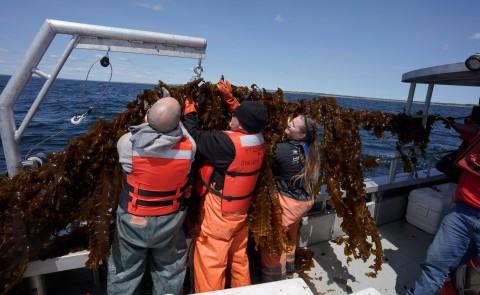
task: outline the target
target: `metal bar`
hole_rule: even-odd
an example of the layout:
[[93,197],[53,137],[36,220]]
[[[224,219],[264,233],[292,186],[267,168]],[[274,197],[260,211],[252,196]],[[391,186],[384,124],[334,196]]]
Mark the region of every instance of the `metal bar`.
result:
[[13,107],[24,86],[30,79],[33,68],[36,68],[41,59],[48,48],[55,35],[54,31],[50,27],[50,26],[46,20],[35,37],[30,47],[27,51],[18,69],[12,76],[2,92],[0,96],[0,108],[5,107]]
[[15,141],[18,142],[22,136],[26,128],[31,121],[39,106],[50,88],[52,84],[55,80],[59,73],[75,46],[79,38],[78,34],[71,39],[62,55],[59,59],[55,68],[51,75],[44,84],[41,89],[25,117],[17,131],[15,133]]
[[93,269],[92,271],[92,275],[94,283],[95,286],[98,287],[100,286],[100,275],[98,269]]
[[206,50],[207,42],[205,38],[201,38],[178,35],[168,34],[127,29],[94,25],[63,21],[51,19],[47,19],[46,22],[48,22],[56,33],[86,36],[101,38],[123,40],[127,41],[146,42],[158,44],[182,46]]
[[44,72],[37,68],[34,68],[32,72],[38,76],[44,78],[44,79],[48,79],[52,76],[49,74]]
[[186,58],[204,58],[205,50],[201,48],[196,48],[174,45],[167,45],[158,43],[136,42],[120,40],[100,38],[95,38],[87,36],[88,37],[81,37],[76,47],[79,49],[98,50],[103,51],[109,50],[112,52],[123,52],[140,54]]
[[202,58],[199,58],[198,61],[198,63],[196,67],[195,66],[193,70],[195,74],[195,77],[194,75],[193,79],[197,79],[201,78],[202,73],[203,71],[202,62]]
[[[71,51],[79,43],[72,40],[64,54],[65,59],[61,58],[55,71],[51,76],[37,69],[38,64],[49,47],[56,34],[65,34],[99,40],[91,46],[101,45],[106,46],[115,45],[110,43],[120,42],[125,47],[125,51],[147,54],[159,54],[160,48],[165,48],[164,52],[171,56],[201,58],[205,54],[207,43],[206,39],[193,37],[108,27],[46,19],[31,44],[18,68],[10,79],[0,95],[0,134],[4,151],[7,169],[9,176],[13,177],[21,171],[20,163],[21,159],[19,144],[21,137],[46,93],[58,74]],[[21,92],[31,77],[33,72],[47,79],[36,99],[17,132],[13,110],[15,104]],[[134,48],[141,48],[135,52]],[[118,50],[123,50],[119,46]],[[75,45],[70,48],[71,44]]]
[[20,162],[21,156],[20,149],[15,139],[15,128],[16,130],[14,115],[12,108],[0,108],[0,131],[2,142],[6,163],[8,175],[12,177],[19,173],[21,170],[21,166]]
[[416,83],[412,82],[411,84],[410,82],[410,87],[408,96],[405,108],[405,113],[408,115],[410,115],[415,91],[416,85]]
[[431,103],[432,94],[433,92],[434,84],[429,84],[426,96],[426,98],[423,113],[423,118],[422,123],[425,128],[427,121],[429,112],[429,108]]
[[[397,156],[393,157],[389,157],[375,158],[377,162],[383,162],[381,163],[389,162],[395,159],[401,159],[401,156]],[[454,150],[448,150],[433,152],[428,152],[428,155],[432,155],[443,154],[449,153],[455,151],[457,151],[457,149],[452,149]]]
[[0,95],[0,132],[6,163],[8,175],[12,177],[19,173],[21,168],[19,164],[21,159],[20,149],[15,139],[15,132],[16,126],[13,111],[13,107],[20,94],[24,87],[31,77],[33,68],[37,67],[38,64],[48,48],[55,35],[51,29],[49,24],[45,21],[32,42],[31,46],[27,51],[20,65],[10,79]]
[[28,279],[29,283],[30,291],[29,293],[31,294],[40,295],[46,295],[47,293],[45,283],[43,276],[33,276]]
[[391,161],[389,171],[389,183],[391,183],[395,181],[397,167],[398,165],[398,161],[400,161],[396,158]]

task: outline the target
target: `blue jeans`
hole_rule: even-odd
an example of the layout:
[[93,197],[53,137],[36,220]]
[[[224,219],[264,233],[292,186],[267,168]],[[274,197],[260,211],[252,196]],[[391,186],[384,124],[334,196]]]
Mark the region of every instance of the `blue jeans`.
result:
[[433,241],[428,250],[425,263],[421,265],[421,272],[416,281],[414,291],[410,291],[406,294],[423,295],[436,294],[442,287],[451,271],[452,271],[464,262],[473,257],[476,253],[480,253],[480,210],[462,203],[457,203],[443,219]]

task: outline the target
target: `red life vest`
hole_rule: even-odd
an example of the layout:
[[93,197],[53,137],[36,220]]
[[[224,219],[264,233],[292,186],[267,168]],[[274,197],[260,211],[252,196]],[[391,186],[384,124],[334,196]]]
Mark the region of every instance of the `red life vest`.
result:
[[460,156],[459,154],[457,165],[464,170],[474,174],[480,177],[480,133],[474,137],[469,146]]
[[233,142],[235,149],[235,155],[234,159],[227,169],[225,176],[223,188],[221,192],[210,186],[211,177],[214,171],[214,167],[208,164],[203,165],[200,169],[199,174],[199,179],[200,183],[197,183],[197,191],[202,197],[208,190],[222,199],[222,212],[235,212],[248,210],[263,161],[265,150],[265,146],[263,137],[261,133],[253,134],[249,134],[233,131],[223,131]]
[[125,176],[120,199],[120,206],[131,214],[141,216],[158,216],[165,215],[177,212],[180,208],[184,200],[190,196],[190,185],[188,176],[193,156],[192,143],[189,138],[185,137],[170,149],[159,153],[155,152],[149,152],[139,149],[133,149],[132,166],[132,172]]
[[460,155],[459,154],[457,165],[464,170],[459,180],[456,192],[456,197],[458,201],[461,201],[475,208],[480,209],[480,137],[479,133],[472,141],[469,147]]

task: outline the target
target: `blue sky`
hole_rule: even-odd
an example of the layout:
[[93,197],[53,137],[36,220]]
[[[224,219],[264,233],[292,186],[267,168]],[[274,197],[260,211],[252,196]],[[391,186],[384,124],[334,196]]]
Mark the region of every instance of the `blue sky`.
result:
[[[208,39],[207,55],[203,63],[205,69],[204,76],[207,80],[216,81],[223,74],[236,85],[249,85],[253,83],[265,88],[317,92],[382,98],[403,99],[408,95],[408,85],[400,82],[402,73],[418,68],[463,61],[474,52],[480,52],[480,22],[478,16],[480,1],[405,0],[401,1],[370,0],[360,1],[203,1],[161,0],[74,1],[64,0],[2,1],[0,13],[0,74],[11,74],[19,63],[41,24],[47,18],[201,37]],[[110,54],[114,68],[113,81],[152,83],[161,80],[170,83],[183,83],[191,79],[194,60],[115,53]],[[75,50],[59,76],[65,78],[84,79],[90,65],[102,52]],[[433,102],[478,103],[480,89],[442,86],[435,88]],[[42,70],[50,70],[69,39],[63,36],[56,39],[41,65]],[[91,74],[91,80],[106,80],[109,73],[96,66]],[[423,99],[427,87],[417,86],[416,100]]]

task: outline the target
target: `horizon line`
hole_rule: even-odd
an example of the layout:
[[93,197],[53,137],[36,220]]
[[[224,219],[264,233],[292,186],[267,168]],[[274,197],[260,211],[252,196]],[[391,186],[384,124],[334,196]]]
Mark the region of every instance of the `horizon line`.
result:
[[[297,94],[316,95],[324,97],[355,99],[371,100],[375,101],[390,102],[403,103],[407,101],[396,98],[382,98],[372,97],[358,96],[338,94],[334,94],[319,92],[304,91],[286,90],[279,87],[277,89],[270,89],[262,88],[269,92],[274,92],[280,89],[284,92],[282,93]],[[477,104],[465,103],[441,102],[431,102],[431,105],[455,106],[462,107],[471,107]],[[159,84],[151,83],[130,82],[122,81],[111,81],[109,83],[133,84],[142,85],[150,85],[154,86]],[[58,78],[57,76],[56,80],[65,80],[78,81],[82,82],[86,80],[81,79],[69,78]],[[425,101],[413,99],[413,103],[418,104],[423,104]],[[92,82],[107,83],[107,81],[89,80],[86,82]],[[13,76],[10,74],[4,74],[0,73],[0,76]],[[32,78],[37,79],[42,79],[41,77],[33,76],[32,74]],[[168,85],[178,86],[183,84],[177,84],[173,83]]]

